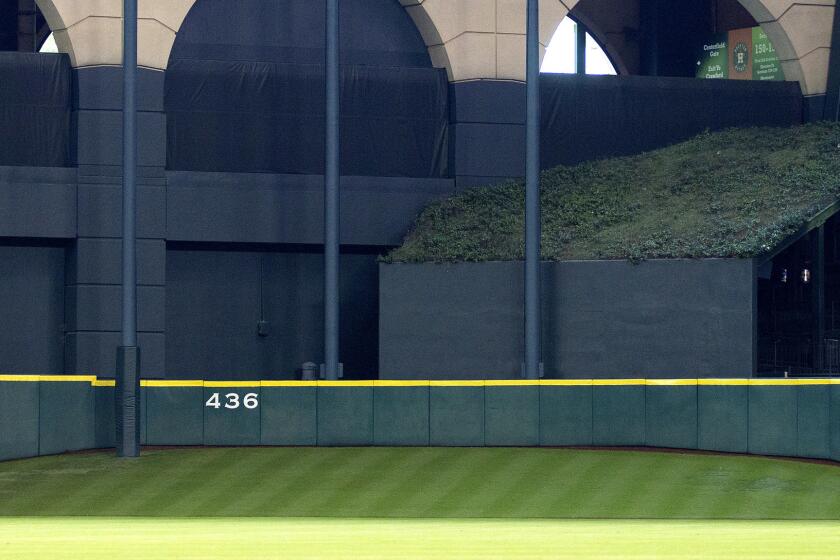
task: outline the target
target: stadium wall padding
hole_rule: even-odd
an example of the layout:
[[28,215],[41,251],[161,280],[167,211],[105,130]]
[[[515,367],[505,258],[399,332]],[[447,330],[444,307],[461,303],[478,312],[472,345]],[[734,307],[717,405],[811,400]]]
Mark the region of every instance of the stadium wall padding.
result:
[[71,165],[71,141],[72,73],[69,56],[65,54],[54,54],[11,52],[0,52],[0,147],[0,166],[64,167]]
[[[754,371],[755,273],[750,259],[650,260],[636,264],[625,261],[584,261],[550,262],[543,263],[543,354],[547,378],[591,378],[750,377]],[[514,379],[520,376],[523,351],[523,268],[520,261],[447,264],[380,264],[379,362],[380,379]]]
[[[673,448],[840,460],[840,379],[646,379],[597,380],[479,381],[260,381],[242,382],[143,380],[141,412],[145,445],[253,446],[258,445],[321,446],[580,446]],[[113,446],[113,381],[81,376],[1,376],[0,381],[0,460],[4,460]],[[218,407],[206,404],[218,392]]]
[[[323,0],[246,0],[231,3],[197,2],[178,32],[167,67],[165,103],[168,120],[167,167],[173,170],[321,174],[324,166],[324,53],[325,13]],[[425,44],[409,15],[396,0],[344,0],[341,7],[341,166],[343,175],[370,176],[439,177],[448,176],[448,83],[446,70],[433,67]]]

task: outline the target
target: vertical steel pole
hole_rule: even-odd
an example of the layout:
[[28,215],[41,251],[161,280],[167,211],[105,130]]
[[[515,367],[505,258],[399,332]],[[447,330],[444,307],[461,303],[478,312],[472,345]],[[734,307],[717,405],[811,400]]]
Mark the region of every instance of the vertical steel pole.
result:
[[116,417],[117,455],[123,457],[137,457],[140,451],[139,399],[140,395],[139,351],[137,343],[136,304],[136,230],[136,102],[137,44],[137,0],[124,0],[123,55],[123,220],[122,243],[122,311],[121,344],[117,352],[116,387]]
[[339,237],[340,215],[339,127],[340,96],[339,71],[339,0],[326,0],[326,118],[325,185],[325,234],[324,238],[325,250],[325,332],[324,345],[325,355],[324,372],[327,379],[334,380],[339,378],[339,261],[340,241]]
[[539,19],[538,0],[528,0],[527,27],[526,87],[526,199],[525,212],[526,216],[525,249],[525,375],[526,379],[537,379],[540,375],[541,331],[540,272],[541,215],[540,204],[540,102],[539,79]]
[[812,262],[811,269],[812,311],[814,319],[814,361],[813,366],[820,374],[824,373],[825,359],[825,289],[825,226],[824,224],[812,232]]
[[581,24],[577,23],[575,27],[576,31],[576,73],[580,75],[586,75],[586,32]]

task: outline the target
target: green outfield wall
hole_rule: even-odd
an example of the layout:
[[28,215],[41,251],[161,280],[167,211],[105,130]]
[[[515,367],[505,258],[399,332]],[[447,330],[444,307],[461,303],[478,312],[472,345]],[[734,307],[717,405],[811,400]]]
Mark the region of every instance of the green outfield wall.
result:
[[[645,446],[840,460],[840,379],[626,379],[622,380],[458,381],[176,381],[144,380],[142,386],[141,416],[143,444],[167,446],[259,446]],[[0,376],[0,460],[114,446],[114,382],[89,376]]]

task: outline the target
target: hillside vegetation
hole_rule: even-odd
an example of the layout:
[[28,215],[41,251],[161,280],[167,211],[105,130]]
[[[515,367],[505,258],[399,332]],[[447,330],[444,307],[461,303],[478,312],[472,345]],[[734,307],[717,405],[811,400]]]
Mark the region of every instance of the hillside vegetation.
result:
[[[819,212],[840,199],[840,124],[819,123],[789,128],[749,128],[702,134],[685,142],[640,155],[591,162],[572,167],[559,166],[541,173],[542,222],[542,256],[547,260],[731,257],[754,257],[771,250]],[[470,190],[432,204],[421,213],[403,245],[384,258],[389,262],[436,262],[518,260],[524,258],[524,184],[520,181]]]

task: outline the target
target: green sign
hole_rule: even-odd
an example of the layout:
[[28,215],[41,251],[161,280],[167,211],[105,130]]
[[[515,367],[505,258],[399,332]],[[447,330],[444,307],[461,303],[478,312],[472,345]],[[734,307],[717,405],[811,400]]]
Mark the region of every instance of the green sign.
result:
[[772,43],[761,27],[734,30],[712,36],[709,41],[703,44],[698,54],[696,77],[706,79],[772,80],[777,81],[784,80],[784,74],[776,51]]
[[784,77],[778,55],[770,40],[760,26],[752,29],[753,43],[753,80],[762,80],[783,81]]
[[713,36],[710,42],[705,43],[702,47],[701,58],[697,63],[698,67],[697,74],[697,78],[712,79],[722,79],[728,77],[728,37],[726,33]]

